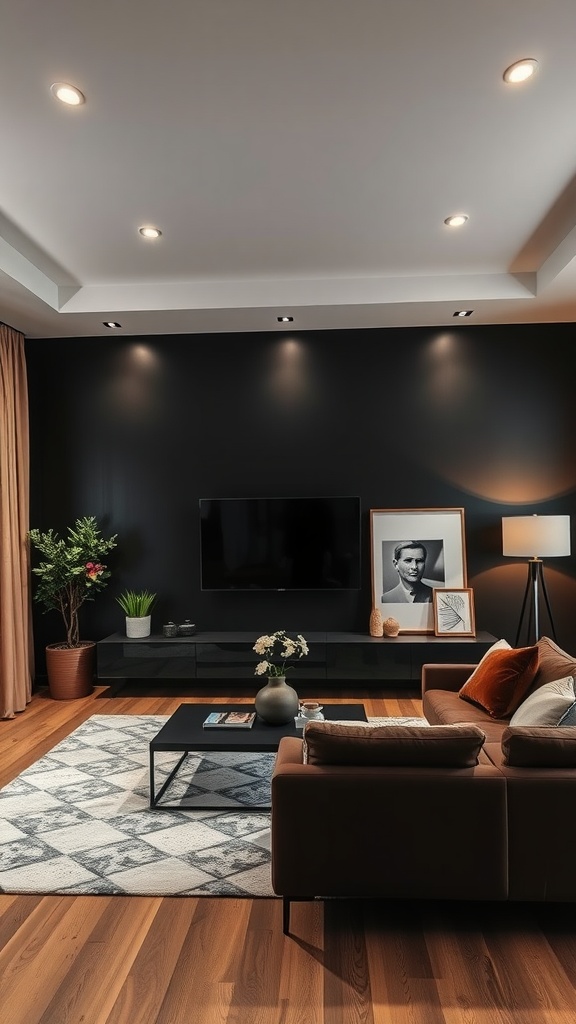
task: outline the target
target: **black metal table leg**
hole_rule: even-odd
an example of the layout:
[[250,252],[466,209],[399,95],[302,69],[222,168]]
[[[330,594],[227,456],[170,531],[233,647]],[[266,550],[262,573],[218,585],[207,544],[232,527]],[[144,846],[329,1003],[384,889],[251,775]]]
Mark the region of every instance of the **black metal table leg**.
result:
[[172,771],[168,776],[156,795],[155,790],[154,763],[154,752],[152,748],[150,750],[150,808],[156,809],[160,799],[177,773],[181,765],[188,755],[186,750],[183,754]]

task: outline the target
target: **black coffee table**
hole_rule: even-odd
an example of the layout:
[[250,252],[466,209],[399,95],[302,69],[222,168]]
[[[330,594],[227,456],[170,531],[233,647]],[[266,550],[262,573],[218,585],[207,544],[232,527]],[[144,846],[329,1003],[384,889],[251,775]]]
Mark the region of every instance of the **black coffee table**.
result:
[[[163,805],[159,807],[158,802],[178,772],[188,753],[199,751],[225,751],[276,752],[281,738],[287,736],[302,737],[302,730],[297,730],[293,720],[285,725],[268,725],[258,715],[251,729],[203,729],[203,722],[211,711],[249,711],[254,709],[248,704],[220,704],[216,705],[188,703],[180,706],[150,742],[150,809],[185,809],[186,805]],[[323,713],[326,720],[367,721],[364,706],[357,704],[323,704]],[[161,751],[182,752],[182,756],[157,793],[155,783],[155,754]],[[203,805],[202,809],[213,809]]]

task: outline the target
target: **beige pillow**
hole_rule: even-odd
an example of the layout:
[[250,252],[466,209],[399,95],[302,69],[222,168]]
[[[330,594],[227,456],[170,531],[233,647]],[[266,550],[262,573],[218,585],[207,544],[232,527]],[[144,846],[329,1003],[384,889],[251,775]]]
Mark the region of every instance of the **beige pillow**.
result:
[[510,726],[557,726],[564,714],[572,705],[576,699],[573,676],[566,676],[565,678],[546,683],[536,690],[522,702],[510,719]]
[[485,740],[485,733],[475,725],[405,726],[385,726],[328,722],[308,722],[305,728],[304,741],[304,762],[312,765],[353,766],[393,766],[469,768],[477,765],[479,752]]

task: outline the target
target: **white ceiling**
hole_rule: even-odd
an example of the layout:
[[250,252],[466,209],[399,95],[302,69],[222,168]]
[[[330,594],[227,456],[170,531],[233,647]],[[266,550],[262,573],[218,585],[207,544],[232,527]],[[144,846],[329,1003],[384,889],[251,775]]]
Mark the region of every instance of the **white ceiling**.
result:
[[[166,0],[0,0],[0,318],[30,337],[109,336],[103,320],[119,321],[127,335],[286,330],[275,317],[289,313],[296,329],[452,325],[455,309],[474,309],[466,324],[576,321],[576,0]],[[524,86],[508,86],[501,77],[506,67],[521,57],[537,57],[540,72]],[[63,107],[49,93],[53,81],[73,82],[87,96],[79,108]],[[465,210],[470,221],[460,230],[446,228],[443,218]],[[137,228],[152,223],[164,232],[156,243],[142,239]]]

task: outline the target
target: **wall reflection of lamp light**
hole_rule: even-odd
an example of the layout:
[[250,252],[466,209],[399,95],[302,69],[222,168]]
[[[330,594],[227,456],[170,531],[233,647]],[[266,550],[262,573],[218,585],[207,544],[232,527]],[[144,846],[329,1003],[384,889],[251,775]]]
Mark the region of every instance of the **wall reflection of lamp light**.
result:
[[528,608],[528,642],[530,643],[532,621],[534,625],[534,643],[540,638],[540,592],[543,596],[547,610],[553,637],[556,641],[555,629],[543,572],[543,557],[557,557],[571,555],[570,534],[570,517],[566,515],[541,516],[537,515],[502,517],[502,531],[503,555],[509,557],[528,557],[528,575],[515,643],[517,647],[527,606]]

